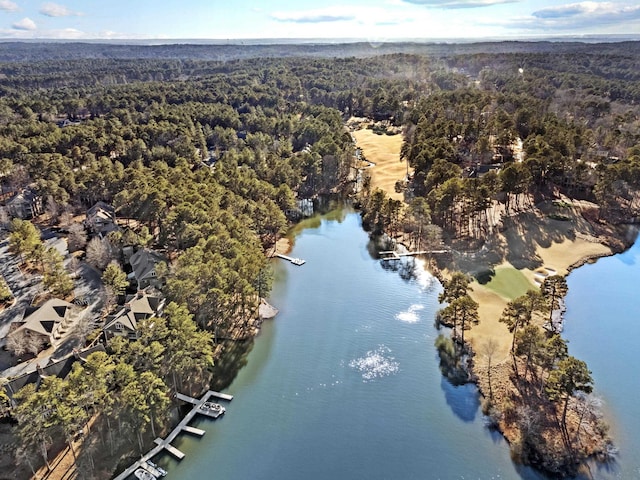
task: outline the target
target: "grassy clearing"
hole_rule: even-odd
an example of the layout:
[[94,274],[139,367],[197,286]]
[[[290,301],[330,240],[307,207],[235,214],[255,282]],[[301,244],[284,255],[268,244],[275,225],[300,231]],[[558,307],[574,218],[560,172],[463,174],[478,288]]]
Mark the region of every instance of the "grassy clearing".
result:
[[535,288],[524,274],[515,268],[510,266],[501,266],[495,268],[495,274],[489,282],[484,286],[509,301],[524,294],[529,290]]
[[377,134],[368,129],[363,129],[352,132],[357,141],[357,144],[362,150],[366,159],[374,163],[375,166],[367,170],[371,175],[371,184],[373,188],[379,188],[385,191],[389,197],[399,200],[403,200],[403,194],[395,192],[395,183],[405,178],[407,168],[406,163],[400,160],[400,154],[403,138],[401,134],[391,135],[385,135]]

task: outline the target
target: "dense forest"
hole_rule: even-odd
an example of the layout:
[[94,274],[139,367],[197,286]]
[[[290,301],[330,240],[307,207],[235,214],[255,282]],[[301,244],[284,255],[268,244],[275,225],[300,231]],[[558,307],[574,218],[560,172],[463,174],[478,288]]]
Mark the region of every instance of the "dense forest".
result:
[[[124,437],[114,432],[135,432],[136,444],[124,448],[139,450],[167,423],[171,392],[179,389],[195,393],[207,389],[216,345],[255,316],[260,298],[268,293],[271,281],[267,252],[300,214],[298,201],[330,193],[351,194],[356,175],[355,145],[344,125],[349,116],[364,117],[404,129],[403,159],[414,169],[412,177],[398,184],[409,206],[386,198],[383,192],[366,190],[360,197],[364,224],[375,233],[404,234],[414,242],[438,243],[442,237],[483,241],[496,229],[495,204],[508,212],[522,209],[525,203],[559,189],[573,196],[597,201],[602,220],[618,222],[637,216],[640,184],[640,48],[639,44],[514,43],[445,46],[412,44],[324,46],[139,46],[80,44],[0,44],[0,175],[4,192],[30,186],[45,199],[48,220],[71,233],[68,219],[99,201],[113,204],[119,217],[129,219],[128,228],[100,240],[114,253],[128,246],[154,247],[166,254],[164,294],[170,302],[163,320],[144,330],[137,341],[115,341],[66,377],[26,387],[16,397],[17,407],[5,409],[16,424],[18,462],[35,468],[49,459],[47,451],[58,434],[68,440],[91,418],[106,426],[78,457],[77,466],[87,478],[104,476],[91,457],[102,443],[115,453]],[[549,376],[556,370],[561,355],[544,365]],[[44,416],[30,415],[45,405],[55,413]]]

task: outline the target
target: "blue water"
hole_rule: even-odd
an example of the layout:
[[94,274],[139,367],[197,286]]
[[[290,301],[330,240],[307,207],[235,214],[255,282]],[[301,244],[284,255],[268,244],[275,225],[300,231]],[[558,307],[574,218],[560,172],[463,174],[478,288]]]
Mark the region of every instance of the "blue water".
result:
[[569,341],[569,349],[571,354],[587,362],[594,380],[596,396],[601,398],[607,421],[611,426],[611,433],[620,452],[616,463],[607,467],[594,468],[594,479],[640,479],[640,380],[637,351],[640,337],[640,240],[631,249],[622,254],[602,259],[573,271],[568,278],[569,293],[567,297],[567,309],[564,335]]
[[[434,343],[437,333],[433,324],[440,284],[426,272],[418,271],[416,277],[404,281],[399,272],[387,270],[367,252],[368,239],[357,214],[347,213],[339,220],[318,220],[298,235],[292,255],[308,260],[302,268],[280,261],[275,264],[277,279],[271,301],[282,310],[276,319],[265,323],[242,368],[227,391],[236,397],[227,407],[227,415],[216,421],[202,420],[197,424],[208,432],[200,439],[183,436],[175,444],[188,455],[182,462],[162,458],[174,479],[251,479],[541,479],[540,475],[512,464],[505,441],[485,427],[474,387],[453,387],[440,375]],[[588,362],[613,437],[620,451],[615,464],[591,467],[594,479],[640,479],[640,410],[636,349],[640,333],[640,303],[638,299],[640,242],[627,252],[577,269],[569,277],[565,331],[571,354]]]
[[356,213],[347,213],[339,220],[318,220],[297,236],[292,255],[308,260],[301,268],[279,260],[276,264],[277,281],[270,301],[281,310],[274,321],[267,321],[228,392],[235,396],[224,417],[215,421],[204,419],[197,424],[207,432],[203,439],[183,435],[175,444],[187,454],[183,462],[162,458],[172,478],[242,480],[251,479],[304,480],[324,479],[533,479],[542,477],[513,465],[505,441],[485,427],[474,386],[452,387],[441,375],[434,343],[437,333],[433,325],[441,285],[429,274],[420,270],[417,277],[405,281],[397,271],[385,270],[380,262],[371,258],[367,250],[368,238]]

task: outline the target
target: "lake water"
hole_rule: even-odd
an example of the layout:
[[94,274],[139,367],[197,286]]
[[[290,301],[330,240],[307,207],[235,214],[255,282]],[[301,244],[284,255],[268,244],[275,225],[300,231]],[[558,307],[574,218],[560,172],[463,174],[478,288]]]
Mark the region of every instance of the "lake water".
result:
[[638,359],[637,352],[640,339],[640,302],[638,297],[640,285],[640,242],[636,241],[635,245],[623,254],[601,259],[594,264],[586,265],[572,272],[568,278],[569,293],[567,297],[567,308],[564,337],[569,340],[569,349],[571,354],[587,362],[594,380],[596,396],[602,400],[606,418],[611,426],[611,434],[620,450],[617,462],[607,468],[594,468],[594,477],[600,479],[640,479],[640,376],[637,370]]
[[[217,421],[201,420],[196,424],[208,432],[202,439],[183,436],[174,444],[187,454],[182,463],[166,458],[162,459],[172,477],[188,480],[217,478],[226,480],[405,479],[543,479],[533,471],[513,465],[503,438],[485,428],[476,391],[472,386],[454,387],[444,380],[439,370],[434,341],[438,334],[433,325],[441,285],[423,270],[411,279],[387,268],[369,255],[367,234],[362,230],[358,214],[347,212],[334,219],[313,220],[297,236],[292,254],[308,261],[302,268],[280,261],[275,264],[277,279],[270,301],[281,310],[275,320],[266,322],[237,375],[226,391],[236,397],[227,406],[227,414]],[[622,377],[592,363],[587,347],[580,347],[572,332],[571,352],[590,362],[599,389],[609,394],[610,385],[599,377],[610,375],[611,384]],[[631,354],[632,334],[608,347],[617,352],[624,348]],[[618,405],[607,398],[613,412],[629,408],[627,404]],[[575,318],[573,302],[569,297],[570,317]],[[570,280],[571,289],[578,290],[573,274]],[[625,387],[637,377],[628,377]],[[636,424],[629,434],[639,431]]]

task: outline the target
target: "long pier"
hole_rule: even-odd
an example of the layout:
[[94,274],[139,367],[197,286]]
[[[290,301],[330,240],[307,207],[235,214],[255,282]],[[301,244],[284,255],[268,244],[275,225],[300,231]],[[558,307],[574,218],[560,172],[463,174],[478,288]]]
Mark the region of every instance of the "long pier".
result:
[[221,414],[215,414],[201,407],[212,397],[228,401],[232,400],[234,396],[214,391],[207,391],[199,400],[179,393],[175,395],[177,399],[193,405],[193,407],[169,435],[165,439],[157,438],[154,441],[157,445],[113,480],[125,480],[139,468],[143,468],[150,471],[147,461],[155,456],[165,450],[179,460],[183,459],[185,454],[171,444],[180,433],[184,432],[200,436],[204,435],[205,431],[188,425],[190,421],[194,418],[196,414],[200,414],[215,418]]
[[380,251],[378,255],[385,255],[385,257],[381,258],[382,261],[397,260],[403,257],[416,256],[420,255],[433,254],[441,254],[448,253],[448,250],[429,250],[425,251],[405,252],[402,253],[394,251]]

